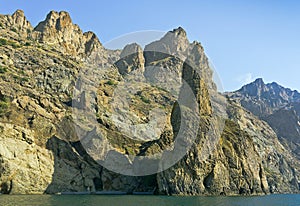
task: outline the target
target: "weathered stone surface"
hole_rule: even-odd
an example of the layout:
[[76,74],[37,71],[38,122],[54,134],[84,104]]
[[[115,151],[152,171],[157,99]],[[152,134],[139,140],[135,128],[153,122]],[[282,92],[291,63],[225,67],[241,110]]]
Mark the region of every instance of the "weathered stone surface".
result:
[[[1,132],[0,135],[0,193],[21,194],[38,194],[43,193],[51,182],[54,169],[54,162],[53,156],[50,151],[45,148],[39,146],[34,143],[35,141],[33,131],[12,124],[0,123]],[[8,187],[4,188],[6,184]]]
[[134,43],[125,46],[120,55],[120,60],[118,60],[115,64],[117,67],[120,74],[124,75],[137,70],[138,73],[142,73],[144,72],[144,68],[145,60],[143,55],[143,51],[141,47],[138,44]]
[[33,29],[33,28],[30,23],[26,18],[23,11],[22,10],[18,10],[11,15],[0,15],[0,22],[2,26],[1,27],[6,29],[11,33],[16,35],[17,34],[21,35],[21,36],[26,38],[26,37],[30,36],[30,34]]
[[165,54],[176,56],[177,56],[184,61],[187,55],[189,44],[186,33],[184,29],[180,27],[178,27],[178,28],[168,32],[167,33],[163,38],[150,44],[145,47],[145,51],[156,51]]
[[94,52],[98,52],[105,53],[105,52],[99,40],[94,33],[90,32],[83,33],[77,24],[73,24],[69,14],[63,11],[61,12],[51,11],[47,16],[45,20],[39,23],[34,29],[35,33],[34,32],[34,37],[41,42],[46,42],[49,44],[57,44],[63,48],[63,51],[75,57],[78,55],[90,55]]

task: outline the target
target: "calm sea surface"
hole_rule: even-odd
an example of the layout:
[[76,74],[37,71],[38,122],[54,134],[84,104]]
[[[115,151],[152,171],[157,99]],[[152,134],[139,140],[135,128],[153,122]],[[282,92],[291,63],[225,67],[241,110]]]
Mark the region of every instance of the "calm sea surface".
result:
[[66,195],[62,196],[40,195],[0,195],[0,206],[14,206],[18,205],[23,206],[35,206],[39,205],[44,206],[55,206],[59,205],[68,206],[94,206],[98,205],[109,206],[144,206],[142,205],[151,206],[183,206],[187,205],[196,206],[213,206],[217,205],[226,206],[275,206],[300,206],[300,195],[272,195],[266,196],[244,197],[184,197],[152,196],[135,196],[131,195],[125,196],[114,196],[92,195]]

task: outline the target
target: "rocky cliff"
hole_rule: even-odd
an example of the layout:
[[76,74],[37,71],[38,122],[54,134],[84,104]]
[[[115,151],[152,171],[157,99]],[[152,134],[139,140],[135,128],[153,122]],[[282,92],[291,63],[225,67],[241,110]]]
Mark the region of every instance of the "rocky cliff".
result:
[[271,126],[278,136],[280,141],[300,159],[300,153],[299,149],[300,141],[300,94],[298,91],[285,88],[281,86],[274,82],[272,83],[265,84],[261,78],[260,78],[251,83],[244,86],[239,90],[228,94],[231,98],[238,100],[244,108],[256,115],[261,119],[266,121]]
[[[299,192],[299,163],[287,147],[278,140],[278,136],[266,122],[260,120],[242,107],[234,98],[226,98],[220,94],[212,80],[213,71],[200,43],[188,41],[185,31],[181,27],[169,32],[159,40],[148,45],[144,49],[136,44],[127,45],[122,51],[112,51],[104,48],[93,32],[82,32],[78,25],[73,24],[68,12],[50,12],[46,19],[33,28],[19,9],[12,15],[0,15],[0,192],[8,194],[30,194],[53,193],[71,191],[109,191],[113,190],[130,192],[139,191],[154,191],[159,194],[172,194],[193,195],[204,194],[213,195],[255,194]],[[274,89],[274,105],[287,101],[285,96],[278,100]],[[285,92],[291,96],[297,93]]]

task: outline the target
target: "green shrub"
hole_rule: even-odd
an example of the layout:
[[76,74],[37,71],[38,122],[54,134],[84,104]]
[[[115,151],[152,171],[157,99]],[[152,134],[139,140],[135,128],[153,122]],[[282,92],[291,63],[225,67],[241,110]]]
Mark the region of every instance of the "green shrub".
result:
[[17,47],[18,49],[19,47],[21,46],[16,43],[12,41],[7,40],[2,38],[0,38],[0,46],[5,45],[9,45],[16,49]]
[[29,78],[25,77],[21,77],[20,80],[22,82],[29,82]]
[[0,101],[0,117],[4,115],[9,111],[9,107],[10,105],[8,101],[8,100],[5,99],[5,100]]
[[7,72],[7,68],[5,67],[0,66],[0,74],[3,74]]
[[116,83],[112,80],[110,80],[106,82],[106,84],[111,85],[115,85]]
[[144,96],[141,96],[141,100],[145,103],[149,104],[150,102],[150,100]]
[[0,38],[0,46],[5,45],[7,45],[7,40],[6,39]]
[[28,41],[27,43],[26,41],[25,46],[30,46],[31,45]]
[[18,32],[16,28],[11,28],[11,32],[12,31],[16,33]]
[[8,45],[10,45],[15,49],[21,47],[14,42],[10,42],[10,44]]
[[27,77],[17,76],[19,75],[14,75],[12,76],[14,79],[15,80],[18,82],[29,82],[29,79]]

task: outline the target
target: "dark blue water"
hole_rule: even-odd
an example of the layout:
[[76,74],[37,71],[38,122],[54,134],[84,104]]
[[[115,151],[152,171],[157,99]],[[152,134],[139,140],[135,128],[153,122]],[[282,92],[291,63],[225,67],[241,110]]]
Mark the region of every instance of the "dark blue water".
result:
[[195,206],[212,206],[216,205],[225,206],[300,206],[300,195],[270,195],[266,196],[244,197],[179,197],[171,196],[173,197],[165,196],[135,196],[131,195],[125,196],[114,196],[92,195],[69,195],[61,196],[39,195],[0,195],[0,206],[14,206],[18,205],[23,206],[57,206],[61,205],[65,206],[96,206],[100,205],[107,206],[151,206],[184,206],[188,205]]

